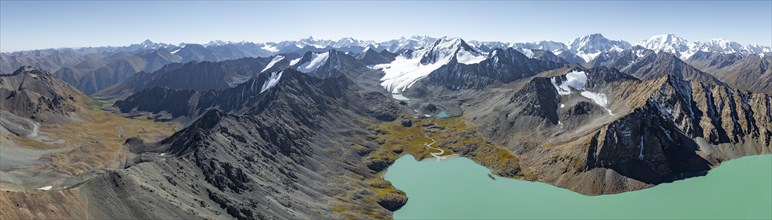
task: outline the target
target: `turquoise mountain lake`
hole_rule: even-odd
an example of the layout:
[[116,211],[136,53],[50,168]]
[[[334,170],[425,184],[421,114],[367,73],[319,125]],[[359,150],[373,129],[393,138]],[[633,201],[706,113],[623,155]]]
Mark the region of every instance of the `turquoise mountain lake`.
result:
[[702,177],[697,177],[664,184],[648,189],[612,195],[588,196],[543,183],[518,180],[498,177],[494,180],[488,177],[490,170],[466,158],[455,158],[439,161],[432,159],[417,161],[411,156],[403,156],[390,167],[384,177],[397,188],[404,191],[409,198],[406,205],[394,213],[394,219],[473,219],[486,218],[567,219],[743,219],[772,219],[772,154],[746,157],[725,162]]

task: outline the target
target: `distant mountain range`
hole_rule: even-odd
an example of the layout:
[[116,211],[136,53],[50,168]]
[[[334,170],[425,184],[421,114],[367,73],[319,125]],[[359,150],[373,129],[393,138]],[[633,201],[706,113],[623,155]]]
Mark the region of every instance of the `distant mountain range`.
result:
[[[127,46],[50,49],[4,53],[0,54],[0,73],[8,74],[24,65],[36,66],[49,71],[88,94],[92,94],[122,81],[139,72],[153,72],[170,63],[178,63],[231,60],[248,57],[265,57],[280,54],[303,54],[307,52],[321,52],[333,49],[359,57],[369,50],[376,52],[386,51],[397,54],[407,51],[424,50],[432,46],[439,38],[424,36],[414,36],[380,42],[343,38],[337,41],[318,39],[311,37],[294,41],[270,42],[262,43],[213,41],[206,44],[174,44],[158,43],[148,40]],[[467,41],[468,50],[483,54],[498,49],[514,48],[530,58],[544,59],[559,62],[585,64],[603,54],[631,49],[635,46],[640,46],[646,49],[670,53],[683,60],[687,60],[696,53],[736,54],[742,57],[757,55],[762,58],[772,52],[769,46],[747,45],[721,39],[712,40],[707,42],[691,42],[671,34],[654,36],[637,44],[632,44],[622,40],[610,40],[598,33],[577,38],[567,43],[548,41],[525,43],[514,43],[491,41]]]

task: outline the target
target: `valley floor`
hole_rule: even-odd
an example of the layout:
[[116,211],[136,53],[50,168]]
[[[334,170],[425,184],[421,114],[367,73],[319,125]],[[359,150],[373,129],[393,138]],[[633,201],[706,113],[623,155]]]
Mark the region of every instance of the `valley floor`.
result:
[[2,144],[0,148],[0,188],[4,190],[14,190],[37,189],[47,187],[51,189],[63,189],[79,183],[92,177],[110,170],[121,169],[132,156],[130,151],[121,147],[128,137],[137,137],[149,142],[158,141],[172,134],[179,125],[172,122],[155,122],[141,116],[131,118],[127,118],[115,113],[100,109],[109,103],[89,105],[89,111],[79,114],[79,120],[66,123],[38,125],[40,130],[33,136],[21,137],[9,132],[1,132],[0,137]]

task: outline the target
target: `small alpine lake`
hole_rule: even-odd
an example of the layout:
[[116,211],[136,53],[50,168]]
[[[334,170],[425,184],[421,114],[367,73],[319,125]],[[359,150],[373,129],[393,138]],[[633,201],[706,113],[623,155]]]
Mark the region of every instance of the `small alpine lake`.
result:
[[659,185],[648,189],[611,195],[587,196],[544,183],[497,177],[493,180],[488,169],[466,158],[456,157],[445,160],[428,159],[418,162],[411,156],[403,156],[392,165],[383,176],[397,188],[404,191],[409,198],[406,205],[394,213],[394,219],[478,219],[482,218],[567,219],[765,219],[772,219],[772,155],[749,156],[728,161],[710,171],[707,175]]

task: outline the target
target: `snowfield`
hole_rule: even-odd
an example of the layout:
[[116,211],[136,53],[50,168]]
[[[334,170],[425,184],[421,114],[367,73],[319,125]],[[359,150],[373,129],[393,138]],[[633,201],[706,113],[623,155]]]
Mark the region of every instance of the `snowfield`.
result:
[[[572,71],[565,75],[567,80],[559,83],[557,81],[557,76],[550,79],[551,82],[557,91],[559,95],[568,95],[572,94],[574,90],[579,92],[580,95],[591,100],[596,104],[602,107],[607,110],[609,115],[613,114],[609,108],[607,107],[609,104],[607,97],[605,94],[588,91],[586,91],[587,76],[585,72],[581,71]],[[565,105],[561,104],[561,108]]]
[[386,64],[375,65],[373,69],[381,69],[385,74],[381,79],[381,85],[389,91],[393,93],[401,93],[411,86],[417,81],[427,76],[431,73],[431,72],[448,63],[438,62],[426,65],[420,63],[420,55],[418,58],[408,59],[401,55],[400,54],[392,63]]

